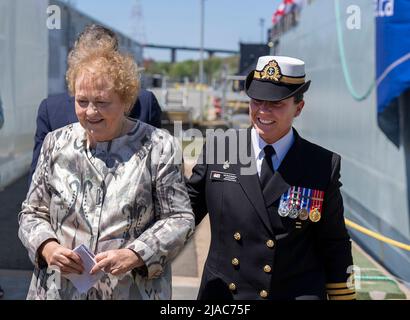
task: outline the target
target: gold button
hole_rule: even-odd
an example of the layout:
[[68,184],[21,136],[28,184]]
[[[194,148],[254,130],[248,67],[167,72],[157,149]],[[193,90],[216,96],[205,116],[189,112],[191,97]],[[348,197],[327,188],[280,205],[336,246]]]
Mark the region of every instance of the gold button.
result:
[[271,239],[266,242],[267,247],[272,248],[273,248],[275,244],[273,240],[271,240]]
[[234,283],[230,283],[229,286],[229,290],[234,291],[236,290],[236,285]]
[[262,290],[261,292],[260,290],[260,297],[265,299],[266,298],[268,297],[268,292],[266,290]]
[[241,234],[238,232],[237,231],[234,235],[234,239],[237,241],[239,241],[241,238]]
[[239,265],[239,260],[237,258],[233,258],[235,259],[232,259],[232,265],[237,266]]
[[267,265],[265,265],[263,269],[265,273],[270,273],[272,269],[271,270],[271,266]]

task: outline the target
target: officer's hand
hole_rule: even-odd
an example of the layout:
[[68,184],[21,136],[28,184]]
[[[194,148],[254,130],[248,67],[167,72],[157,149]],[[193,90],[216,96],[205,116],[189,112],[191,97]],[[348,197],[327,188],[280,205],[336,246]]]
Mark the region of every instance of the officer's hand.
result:
[[81,274],[84,270],[82,261],[80,257],[73,251],[62,246],[56,241],[47,241],[41,246],[40,253],[45,260],[49,266],[57,266],[60,270],[62,274],[71,274],[69,273]]
[[94,274],[102,270],[113,275],[120,275],[125,273],[135,268],[140,267],[144,265],[144,263],[140,257],[133,251],[129,249],[120,249],[116,250],[112,250],[101,253],[96,256],[95,259],[97,263],[93,268],[89,274]]

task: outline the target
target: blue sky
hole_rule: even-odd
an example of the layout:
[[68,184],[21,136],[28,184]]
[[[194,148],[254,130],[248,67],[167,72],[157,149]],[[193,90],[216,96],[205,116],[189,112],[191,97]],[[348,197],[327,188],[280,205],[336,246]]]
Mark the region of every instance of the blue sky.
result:
[[[78,9],[116,29],[128,35],[133,35],[137,34],[139,39],[150,43],[174,45],[200,46],[200,0],[109,0],[75,0],[75,4]],[[279,0],[205,0],[205,47],[232,49],[237,50],[239,41],[246,42],[260,42],[261,38],[260,18],[265,19],[265,40],[267,29],[271,23],[271,17],[278,4]],[[159,60],[169,60],[170,54],[167,50],[145,49],[145,58],[150,57]],[[132,19],[131,14],[133,6],[139,1],[143,14],[142,19]],[[178,52],[178,60],[190,58],[199,58],[199,53]]]

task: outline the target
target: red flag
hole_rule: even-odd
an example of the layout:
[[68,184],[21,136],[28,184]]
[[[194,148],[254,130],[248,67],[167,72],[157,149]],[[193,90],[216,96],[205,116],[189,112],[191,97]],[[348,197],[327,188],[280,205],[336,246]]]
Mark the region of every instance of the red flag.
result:
[[275,13],[275,16],[280,16],[280,17],[284,15],[285,13],[285,7],[286,9],[285,3],[281,3],[278,7]]

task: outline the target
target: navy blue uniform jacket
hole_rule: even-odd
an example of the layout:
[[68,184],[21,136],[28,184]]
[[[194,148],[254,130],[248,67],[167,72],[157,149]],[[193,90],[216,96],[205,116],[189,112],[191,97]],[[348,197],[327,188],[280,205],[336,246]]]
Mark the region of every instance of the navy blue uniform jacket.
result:
[[[202,163],[196,165],[188,182],[188,188],[197,225],[208,212],[211,228],[211,240],[210,249],[204,270],[198,299],[241,300],[268,299],[279,300],[308,299],[331,299],[344,300],[355,299],[355,289],[350,286],[349,278],[352,272],[352,259],[350,238],[345,227],[343,215],[343,203],[340,191],[340,156],[301,138],[294,129],[295,139],[294,143],[266,188],[262,191],[257,173],[247,175],[241,174],[243,168],[250,164],[241,164],[241,159],[250,159],[254,157],[239,157],[228,148],[233,142],[226,143],[225,160],[230,159],[230,165],[216,162],[215,156],[209,149],[215,142],[207,139],[206,147],[200,159]],[[324,191],[324,199],[321,218],[319,222],[279,217],[278,208],[280,198],[291,186],[295,186]],[[250,128],[245,135],[244,152],[252,154]],[[239,145],[231,150],[241,150]]]

